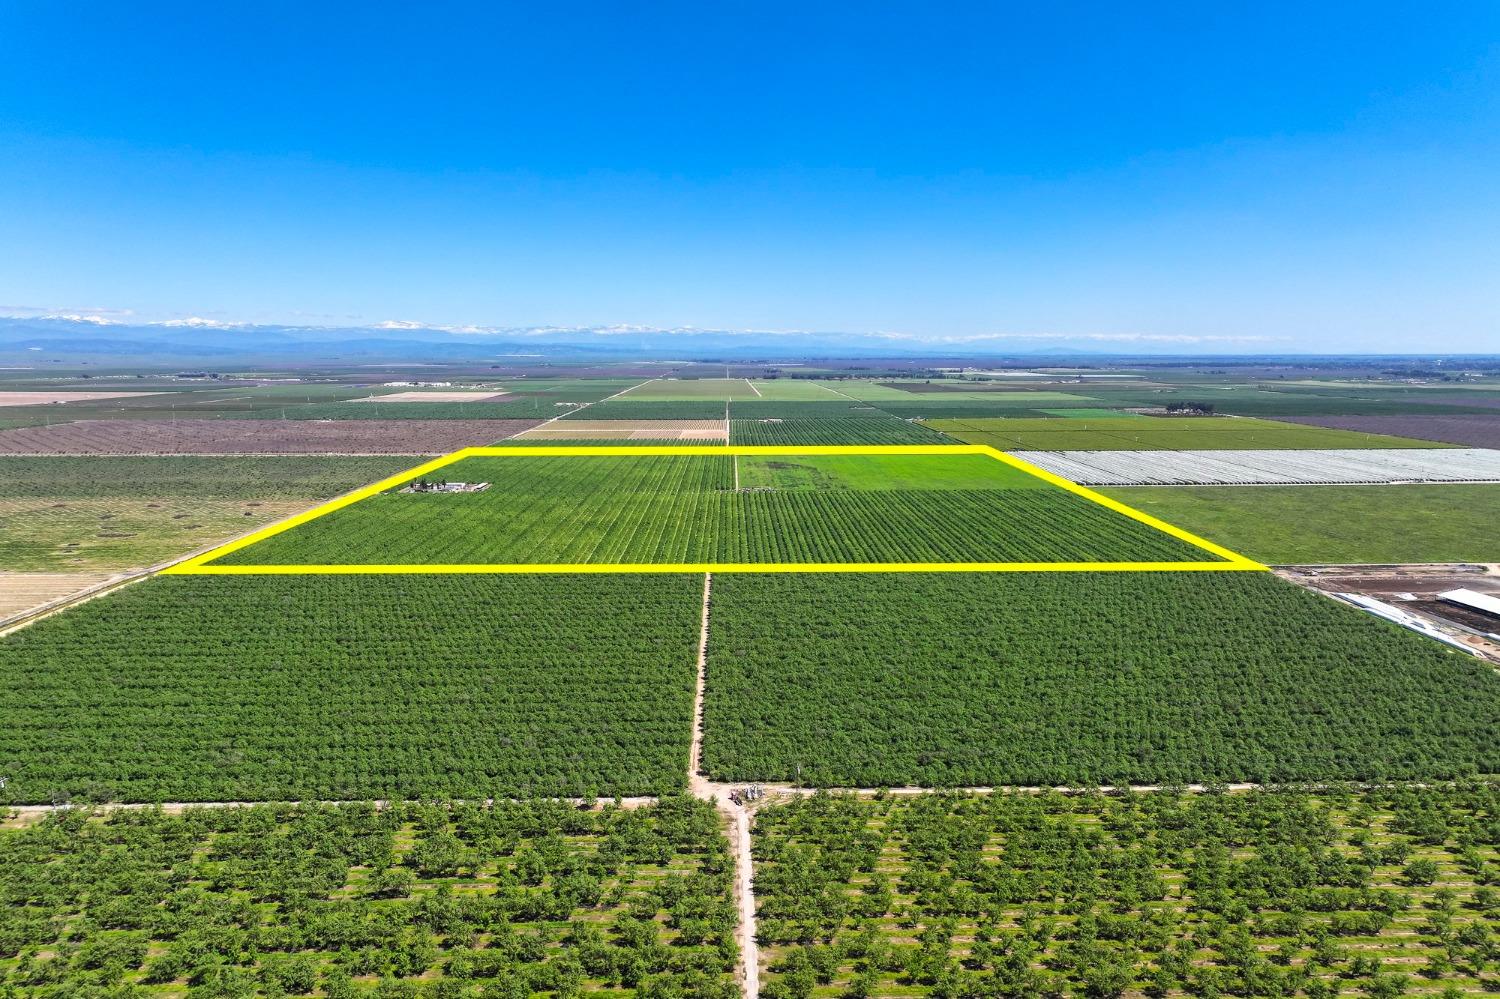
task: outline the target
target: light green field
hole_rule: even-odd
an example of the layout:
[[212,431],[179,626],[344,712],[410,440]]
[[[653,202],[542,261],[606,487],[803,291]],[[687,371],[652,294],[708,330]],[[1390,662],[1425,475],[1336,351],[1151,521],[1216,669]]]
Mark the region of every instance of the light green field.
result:
[[818,382],[802,379],[798,380],[776,379],[774,380],[752,380],[751,384],[761,394],[757,397],[770,401],[804,401],[827,402],[838,401],[840,397]]
[[1446,446],[1427,441],[1246,418],[1204,417],[1136,417],[1113,414],[1097,418],[1020,419],[980,418],[923,421],[929,426],[967,443],[985,444],[1001,450],[1242,450],[1384,448],[1429,448]]
[[[794,487],[736,488],[733,455],[628,455],[617,456],[470,457],[445,467],[442,474],[458,481],[492,483],[486,491],[459,494],[383,492],[217,558],[213,565],[294,564],[659,564],[748,563],[1214,561],[1202,549],[990,459],[957,465],[946,455],[920,456],[862,471],[840,461],[816,469],[799,461],[766,470],[765,483],[785,471]],[[938,471],[929,477],[916,463],[931,463]],[[850,456],[849,462],[878,460],[873,456]],[[1036,488],[1007,488],[1022,481]]]
[[1237,486],[1109,488],[1098,491],[1266,564],[1336,563],[1500,562],[1500,485],[1476,484],[1375,486]]
[[1052,488],[1044,480],[984,455],[920,456],[883,455],[845,456],[818,455],[782,457],[758,456],[737,458],[740,488],[769,488],[781,490],[913,490]]
[[746,379],[700,379],[686,380],[656,379],[634,387],[618,396],[619,401],[645,401],[752,400],[761,397]]
[[1018,386],[994,390],[950,391],[920,391],[926,383],[917,381],[909,382],[915,390],[911,391],[891,386],[901,384],[897,382],[882,383],[870,381],[831,381],[823,384],[850,398],[877,403],[886,402],[1003,402],[1036,406],[1093,401],[1089,396],[1049,390],[1031,390]]
[[1096,421],[1105,418],[1132,421],[1146,420],[1150,418],[1140,414],[1130,413],[1118,410],[1112,410],[1096,408],[1046,408],[1041,411],[1050,416],[1073,419],[1080,419]]
[[[641,383],[648,380],[644,377],[632,378],[591,379],[547,378],[510,378],[488,383],[508,392],[585,393],[603,396]],[[390,391],[404,391],[398,388]]]
[[[1093,397],[1065,392],[1045,390],[1001,390],[991,391],[977,390],[968,392],[902,392],[899,397],[901,401],[993,402],[998,400],[1035,407],[1051,404],[1080,403],[1094,401]],[[898,401],[894,398],[887,401]]]
[[863,401],[878,402],[884,400],[889,401],[912,400],[913,394],[898,389],[890,388],[877,382],[845,380],[834,380],[819,383],[838,396]]

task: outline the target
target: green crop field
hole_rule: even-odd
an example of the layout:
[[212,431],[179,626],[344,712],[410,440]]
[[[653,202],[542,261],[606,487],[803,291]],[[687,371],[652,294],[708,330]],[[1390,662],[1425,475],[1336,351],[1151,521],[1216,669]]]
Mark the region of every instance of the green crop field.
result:
[[[810,490],[801,478],[787,488],[757,480],[735,489],[737,459],[730,456],[615,456],[467,458],[441,470],[445,480],[493,483],[485,492],[458,494],[384,492],[219,558],[215,564],[491,564],[851,562],[1182,561],[1215,559],[1194,546],[1057,487],[1030,488],[1040,481],[987,456],[908,456],[869,463],[852,460]],[[919,487],[926,469],[946,470],[952,461],[971,469],[975,488],[896,488],[874,491],[847,488],[855,467],[866,466],[895,482]]]
[[1048,408],[1041,411],[1049,417],[1090,420],[1099,420],[1101,417],[1125,421],[1135,421],[1146,420],[1152,418],[1142,414],[1099,408]]
[[843,380],[837,379],[816,382],[812,383],[819,386],[829,398],[842,398],[873,402],[907,399],[911,398],[910,394],[900,389],[887,386],[875,381],[861,380]]
[[780,378],[764,380],[752,378],[751,382],[759,394],[757,398],[776,401],[795,401],[799,400],[825,402],[842,398],[826,386],[813,380]]
[[776,419],[790,421],[814,421],[849,419],[874,419],[884,422],[890,422],[896,419],[873,404],[826,395],[826,401],[776,401],[766,400],[736,401],[730,405],[731,420],[755,420]]
[[702,579],[688,576],[400,577],[242,578],[159,577],[36,623],[0,641],[0,773],[7,777],[0,802],[36,802],[69,795],[103,799],[187,801],[457,797],[657,793],[683,787],[690,735]]
[[720,780],[792,780],[823,786],[1151,783],[1227,780],[1433,779],[1500,772],[1500,675],[1467,655],[1262,573],[724,575],[714,578],[703,760],[708,771]]
[[[155,420],[253,417],[257,415],[276,416],[271,412],[310,404],[333,403],[369,395],[372,390],[356,386],[315,384],[226,388],[199,386],[145,384],[112,386],[121,390],[153,393],[132,397],[74,402],[58,405],[0,407],[0,422],[16,426],[33,426],[75,420]],[[87,391],[93,386],[84,383],[67,386],[71,389]]]
[[1125,503],[1268,564],[1351,563],[1500,562],[1500,485],[1480,484],[1376,486],[1148,487],[1099,490]]
[[725,418],[726,406],[724,402],[707,399],[688,401],[633,400],[629,397],[623,397],[593,404],[570,415],[574,418],[586,420],[721,420]]
[[1325,394],[1294,388],[1286,392],[1278,386],[1273,390],[1241,384],[1237,385],[1187,385],[1145,390],[1130,388],[1112,391],[1110,387],[1090,387],[1094,396],[1112,406],[1155,407],[1174,402],[1211,403],[1219,413],[1267,417],[1306,415],[1359,415],[1452,414],[1494,412],[1482,406],[1461,403],[1439,404],[1377,391],[1360,394],[1333,392]]
[[835,417],[808,419],[732,419],[730,425],[730,443],[750,445],[846,445],[933,444],[955,443],[953,438],[917,423],[891,418],[880,419]]
[[1494,787],[1448,789],[1063,796],[1056,793],[866,799],[823,796],[760,809],[755,824],[756,883],[766,999],[857,997],[1272,996],[1452,996],[1492,994],[1500,945],[1500,895],[1492,885],[1500,863],[1496,822],[1500,800]]
[[360,456],[291,455],[226,457],[188,456],[160,456],[24,457],[0,456],[0,498],[155,498],[163,496],[190,496],[223,499],[302,499],[334,496],[401,472],[421,461],[409,456]]
[[21,571],[139,568],[152,565],[236,536],[412,466],[417,459],[409,457],[207,457],[189,456],[11,457],[0,457],[0,566]]
[[1083,397],[1054,396],[1054,394],[1014,392],[1010,393],[984,393],[973,401],[951,400],[944,394],[910,394],[909,400],[889,401],[883,400],[875,404],[884,412],[903,419],[918,419],[926,421],[946,419],[993,418],[1012,416],[1031,417],[1040,415],[1042,407],[1053,407],[1072,404]]
[[625,378],[537,378],[526,377],[500,379],[492,384],[502,391],[526,395],[537,394],[555,397],[569,397],[581,401],[597,400],[640,384],[647,379],[637,377]]
[[1007,450],[1233,450],[1375,448],[1427,448],[1444,446],[1425,441],[1253,419],[1213,417],[1124,417],[1106,410],[1098,418],[1070,417],[1055,419],[960,419],[927,421],[928,425],[956,439]]
[[711,400],[723,402],[733,399],[753,399],[762,397],[749,382],[741,378],[716,378],[712,379],[656,379],[634,387],[619,395],[618,401],[629,402]]
[[555,802],[438,805],[197,808],[179,815],[150,810],[91,815],[84,811],[58,813],[34,824],[0,829],[0,990],[9,995],[142,995],[396,997],[484,995],[507,999],[584,995],[737,998],[731,861],[712,805],[677,797],[647,808],[586,810]]
[[926,456],[880,455],[743,456],[738,459],[741,488],[808,491],[876,490],[1037,489],[1052,492],[1056,488],[1031,473],[984,456],[964,454]]
[[883,381],[826,381],[827,388],[847,397],[869,401],[884,408],[888,404],[959,402],[986,402],[1001,406],[1038,407],[1090,401],[1090,396],[1047,389],[1038,389],[1008,384],[1000,387],[986,388],[968,383],[947,383]]

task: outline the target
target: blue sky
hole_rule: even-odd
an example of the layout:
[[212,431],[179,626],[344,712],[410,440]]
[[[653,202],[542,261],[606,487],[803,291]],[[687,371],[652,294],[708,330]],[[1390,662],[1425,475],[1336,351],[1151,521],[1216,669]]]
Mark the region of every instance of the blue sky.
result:
[[499,326],[616,324],[902,333],[941,338],[1057,336],[1121,348],[1157,338],[1209,350],[1500,350],[1500,4],[1028,4],[68,4],[21,0],[0,6],[0,311],[350,325],[394,320]]

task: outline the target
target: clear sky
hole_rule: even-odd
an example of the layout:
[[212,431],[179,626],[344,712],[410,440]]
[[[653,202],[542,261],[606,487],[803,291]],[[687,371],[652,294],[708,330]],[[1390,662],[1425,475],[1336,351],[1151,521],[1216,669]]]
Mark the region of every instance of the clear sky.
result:
[[0,5],[0,313],[105,311],[147,320],[196,315],[235,321],[355,324],[394,320],[503,326],[617,324],[906,333],[939,336],[1061,334],[1127,346],[1133,336],[1251,349],[1500,350],[1500,3],[846,3],[84,3],[14,0]]

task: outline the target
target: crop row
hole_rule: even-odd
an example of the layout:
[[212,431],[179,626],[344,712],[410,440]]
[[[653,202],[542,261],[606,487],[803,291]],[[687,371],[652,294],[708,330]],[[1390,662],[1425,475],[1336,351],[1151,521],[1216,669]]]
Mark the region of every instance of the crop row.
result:
[[916,423],[901,420],[840,417],[840,418],[771,420],[739,419],[731,421],[730,437],[733,444],[758,445],[840,445],[939,444],[952,443],[952,439],[943,434]]
[[137,990],[224,996],[321,994],[332,998],[427,995],[560,996],[605,994],[731,999],[736,956],[731,860],[711,805],[677,797],[649,808],[586,810],[548,802],[466,805],[204,808],[173,816],[162,812],[60,813],[29,827],[0,829],[0,989],[22,994],[136,994]]
[[419,463],[417,458],[396,456],[314,456],[306,455],[215,457],[180,456],[17,457],[0,455],[0,497],[115,498],[147,498],[176,497],[248,499],[310,499],[331,497],[385,478]]
[[0,644],[0,801],[45,801],[57,797],[186,801],[456,797],[657,793],[683,786],[688,750],[701,580],[681,577],[595,577],[159,578],[35,624]]
[[1500,950],[1500,894],[1491,886],[1500,870],[1500,793],[1490,788],[1207,794],[927,796],[876,801],[824,796],[761,809],[756,820],[758,927],[771,973],[761,993],[767,999],[824,996],[1293,996],[1467,994],[1489,991]]
[[484,493],[427,495],[387,493],[344,508],[219,559],[221,564],[622,563],[774,562],[1195,561],[1211,557],[1183,541],[1060,489],[883,490],[734,490],[732,457],[652,457],[469,459],[444,471],[456,480],[493,482]]

